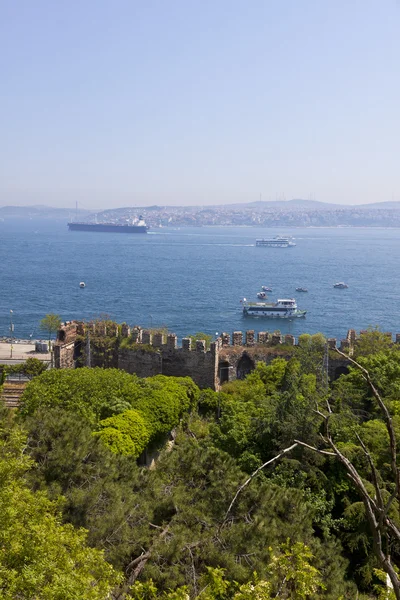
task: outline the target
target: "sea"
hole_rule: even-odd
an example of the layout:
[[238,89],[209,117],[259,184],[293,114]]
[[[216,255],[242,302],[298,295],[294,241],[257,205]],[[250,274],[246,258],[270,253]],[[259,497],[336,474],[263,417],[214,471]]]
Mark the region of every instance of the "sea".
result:
[[[14,337],[24,339],[45,337],[39,328],[40,320],[48,313],[58,313],[62,320],[90,320],[104,317],[145,328],[164,327],[181,337],[201,331],[216,337],[219,333],[250,330],[300,334],[321,332],[328,337],[344,338],[349,328],[360,330],[377,326],[383,331],[400,332],[400,230],[387,228],[282,228],[226,227],[162,228],[150,230],[147,235],[128,235],[109,233],[69,232],[65,221],[18,220],[0,221],[0,337],[10,336],[10,314],[14,325]],[[306,318],[287,320],[243,317],[241,299],[255,301],[262,285],[272,287],[267,299],[272,302],[279,298],[296,298],[299,308],[307,311]],[[256,238],[288,234],[295,238],[296,247],[284,248],[255,247]],[[339,281],[347,283],[349,289],[334,289],[333,284]],[[308,288],[308,293],[295,292],[297,286]],[[85,281],[85,289],[78,285]]]

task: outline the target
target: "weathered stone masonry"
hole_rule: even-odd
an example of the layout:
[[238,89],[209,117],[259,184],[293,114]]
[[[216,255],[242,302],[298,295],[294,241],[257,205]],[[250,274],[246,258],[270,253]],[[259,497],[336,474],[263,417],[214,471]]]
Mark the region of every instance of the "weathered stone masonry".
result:
[[[57,340],[54,348],[55,364],[56,368],[74,368],[83,364],[88,364],[90,352],[90,366],[107,366],[119,368],[142,377],[147,377],[159,374],[170,376],[190,376],[202,388],[209,388],[216,389],[217,384],[218,351],[221,344],[220,340],[212,342],[207,352],[204,340],[197,341],[192,349],[190,338],[182,339],[182,347],[178,347],[178,340],[176,334],[170,334],[166,336],[160,332],[153,334],[149,331],[136,327],[131,330],[126,325],[121,326],[120,335],[121,341],[128,337],[132,347],[120,347],[117,342],[115,350],[107,355],[107,364],[102,364],[101,339],[118,338],[118,330],[111,331],[98,328],[94,331],[93,326],[75,322],[68,322],[62,326],[58,333]],[[91,346],[91,351],[87,349],[89,342]]]
[[[74,368],[82,365],[115,367],[145,377],[161,374],[169,376],[190,376],[200,388],[219,389],[222,383],[236,379],[242,379],[255,368],[256,362],[260,361],[268,363],[278,356],[289,359],[296,342],[294,336],[275,333],[259,332],[256,336],[254,330],[233,332],[232,337],[228,333],[224,333],[206,349],[205,341],[201,340],[192,345],[190,338],[183,338],[179,347],[177,335],[149,331],[136,326],[131,329],[124,323],[118,330],[115,324],[97,323],[67,322],[59,330],[54,350],[56,368]],[[328,375],[332,381],[348,370],[349,360],[339,356],[332,357],[331,352],[328,364]],[[349,330],[346,338],[340,342],[340,349],[351,353],[358,339],[355,330]],[[333,338],[326,341],[330,351],[337,347],[337,340]],[[400,343],[400,335],[396,334],[395,343]],[[130,340],[126,347],[122,340]]]

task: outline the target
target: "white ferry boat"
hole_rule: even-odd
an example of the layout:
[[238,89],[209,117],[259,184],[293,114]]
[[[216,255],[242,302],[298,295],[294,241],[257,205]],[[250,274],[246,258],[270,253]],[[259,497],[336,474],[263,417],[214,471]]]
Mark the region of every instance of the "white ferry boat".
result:
[[293,238],[281,236],[277,236],[273,238],[256,239],[256,246],[263,247],[280,247],[284,248],[296,246],[296,242],[293,242]]
[[243,306],[243,315],[246,316],[260,317],[277,318],[296,318],[305,317],[307,311],[298,309],[297,304],[295,299],[278,299],[276,303],[258,302],[248,302],[245,298],[241,301]]

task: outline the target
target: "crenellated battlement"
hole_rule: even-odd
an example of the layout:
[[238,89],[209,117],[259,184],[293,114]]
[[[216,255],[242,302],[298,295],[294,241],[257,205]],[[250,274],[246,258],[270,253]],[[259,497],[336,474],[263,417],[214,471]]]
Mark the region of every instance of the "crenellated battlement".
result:
[[[130,327],[125,323],[119,326],[115,323],[102,321],[85,323],[81,321],[69,321],[62,324],[57,336],[56,344],[61,345],[75,340],[77,336],[85,337],[89,332],[97,337],[129,339],[133,344],[139,344],[172,350],[179,349],[178,335],[171,333],[165,333],[164,331],[143,329],[139,326]],[[271,346],[283,345],[294,346],[299,343],[292,334],[282,334],[278,331],[271,332],[263,331],[257,333],[253,330],[233,331],[232,335],[226,332],[221,333],[215,341],[211,342],[209,351],[214,352],[218,349],[233,346],[253,347],[258,345]],[[338,347],[342,350],[347,350],[355,346],[362,336],[369,331],[363,330],[358,333],[353,329],[349,329],[346,338],[339,341],[335,338],[328,338],[327,342],[330,349],[334,349]],[[181,346],[185,351],[206,352],[206,340],[197,340],[193,346],[191,338],[186,337],[181,340]],[[393,343],[400,344],[400,332],[394,335],[390,332],[382,333]]]
[[[207,348],[206,340],[193,340],[189,337],[182,338],[180,346],[177,334],[159,330],[144,329],[137,325],[130,328],[125,322],[121,325],[108,321],[86,323],[79,321],[73,321],[63,324],[58,333],[55,348],[55,364],[57,368],[73,368],[78,365],[116,367],[144,377],[160,374],[175,376],[190,376],[201,388],[208,387],[218,389],[223,382],[243,377],[255,368],[256,361],[271,362],[277,355],[289,359],[299,342],[292,334],[283,334],[278,331],[271,332],[261,331],[257,333],[253,330],[226,332],[221,333]],[[328,349],[333,351],[337,348],[351,357],[358,343],[367,332],[362,330],[358,335],[354,329],[350,329],[345,339],[328,338],[327,343]],[[349,361],[345,358],[338,356],[330,367],[330,377],[334,378],[346,371]],[[396,334],[393,341],[393,334],[388,332],[384,334],[391,343],[400,344],[400,334]]]

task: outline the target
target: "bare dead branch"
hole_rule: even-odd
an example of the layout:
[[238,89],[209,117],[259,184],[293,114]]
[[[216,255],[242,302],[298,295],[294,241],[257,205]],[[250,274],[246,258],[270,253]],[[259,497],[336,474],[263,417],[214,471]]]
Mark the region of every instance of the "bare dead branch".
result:
[[[130,588],[139,576],[148,561],[152,555],[152,553],[155,543],[154,541],[152,547],[148,550],[144,552],[138,557],[132,560],[128,565],[125,570],[127,577],[123,585],[119,588],[113,591],[113,600],[122,600]],[[168,524],[161,532],[155,541],[157,541],[164,538],[168,532],[170,524]]]
[[187,551],[188,550],[191,560],[191,567],[193,583],[193,590],[194,588],[195,598],[197,595],[198,590],[197,587],[196,571],[195,567],[193,553],[190,546],[186,546]]
[[238,497],[241,492],[252,480],[260,471],[280,458],[285,454],[289,452],[299,445],[296,442],[289,447],[283,450],[277,455],[273,458],[263,464],[254,471],[250,476],[237,490],[229,506],[222,523],[220,528],[224,525]]
[[330,417],[327,415],[326,415],[319,410],[315,410],[314,408],[313,412],[319,416],[325,421],[328,421],[326,420]]
[[380,488],[378,481],[378,474],[374,463],[372,457],[359,434],[355,432],[357,438],[361,446],[370,466],[374,488],[376,493],[378,506],[381,512],[381,519],[384,515],[384,504]]
[[297,444],[307,448],[311,450],[320,454],[329,456],[336,457],[336,454],[333,452],[328,451],[319,449],[304,442],[298,440],[294,440],[296,443]]
[[[355,468],[352,464],[339,450],[330,437],[328,440],[329,444],[334,452],[328,454],[335,456],[342,463],[346,470],[347,474],[362,498],[373,539],[373,544],[376,555],[383,568],[390,578],[397,600],[400,600],[400,581],[390,561],[390,556],[385,555],[382,546],[382,534],[389,529],[393,531],[395,526],[389,519],[385,519],[384,527],[378,519],[381,513],[377,505],[368,493],[360,476]],[[327,451],[322,451],[316,448],[300,442],[297,442],[319,453],[324,453]]]
[[380,408],[383,414],[386,426],[389,436],[390,444],[391,464],[392,472],[397,490],[398,492],[400,488],[400,474],[397,465],[397,449],[396,438],[390,413],[373,382],[367,369],[366,369],[356,361],[345,354],[336,348],[336,352],[347,359],[353,364],[362,372],[367,383],[371,390],[373,395],[377,401]]

